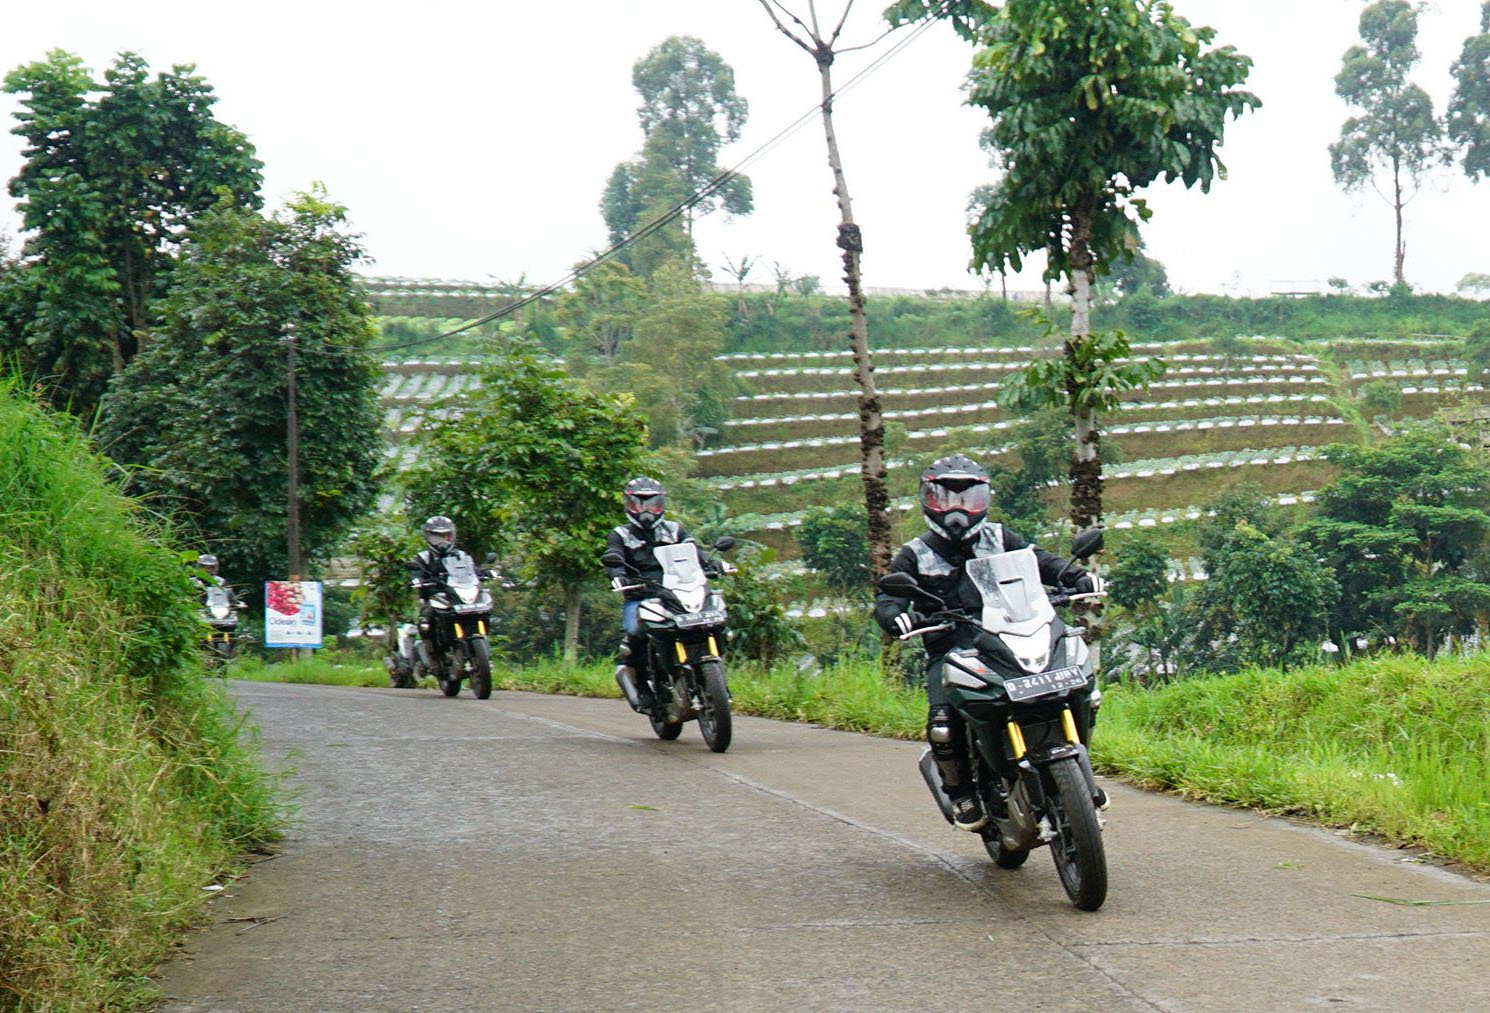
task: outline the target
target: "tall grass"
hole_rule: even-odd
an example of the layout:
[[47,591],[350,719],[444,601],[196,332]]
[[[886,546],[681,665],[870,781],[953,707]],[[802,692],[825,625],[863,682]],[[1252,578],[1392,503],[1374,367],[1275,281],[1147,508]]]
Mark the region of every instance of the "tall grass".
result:
[[261,774],[230,703],[203,679],[196,646],[200,633],[189,585],[176,558],[153,542],[139,510],[110,485],[106,462],[92,454],[70,421],[47,416],[8,382],[0,381],[0,1008],[97,1008],[125,1006],[147,997],[143,975],[200,908],[203,886],[229,869],[242,849],[273,836],[278,822],[273,785]]

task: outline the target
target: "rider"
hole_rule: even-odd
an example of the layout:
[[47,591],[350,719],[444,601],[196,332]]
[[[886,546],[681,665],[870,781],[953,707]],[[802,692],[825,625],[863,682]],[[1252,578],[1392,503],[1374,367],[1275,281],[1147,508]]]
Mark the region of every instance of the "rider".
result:
[[454,561],[459,563],[463,557],[469,565],[470,557],[462,550],[455,547],[456,529],[452,519],[443,515],[435,515],[428,518],[423,525],[423,535],[428,547],[418,552],[408,566],[420,598],[418,625],[424,664],[430,671],[438,671],[436,652],[430,648],[433,636],[429,599],[444,585],[447,559],[454,557]]
[[622,617],[623,636],[617,660],[636,688],[642,711],[650,711],[654,703],[647,667],[646,645],[638,617],[638,603],[656,593],[640,585],[644,581],[660,581],[664,572],[653,554],[654,547],[694,541],[678,522],[664,519],[666,496],[663,486],[655,479],[636,476],[623,488],[623,504],[628,522],[613,529],[608,537],[607,552],[614,550],[623,554],[627,566],[606,568],[613,590],[630,587],[625,593]]
[[[888,571],[913,575],[921,587],[955,607],[960,601],[972,606],[981,600],[963,568],[969,559],[1033,547],[1042,579],[1049,585],[1061,584],[1079,593],[1101,591],[1103,581],[1098,577],[987,519],[991,495],[988,473],[976,462],[961,454],[936,459],[921,475],[920,500],[927,531],[901,546]],[[989,818],[973,789],[964,720],[948,702],[941,678],[945,654],[956,645],[954,630],[925,635],[928,712],[926,735],[954,813],[955,826],[975,832],[985,826]],[[876,597],[875,618],[886,632],[896,636],[930,625],[909,600],[881,592]]]
[[222,588],[227,592],[234,607],[242,607],[244,603],[219,575],[220,560],[215,554],[201,552],[196,559],[195,567],[189,576],[200,593],[204,594],[209,586],[216,586]]

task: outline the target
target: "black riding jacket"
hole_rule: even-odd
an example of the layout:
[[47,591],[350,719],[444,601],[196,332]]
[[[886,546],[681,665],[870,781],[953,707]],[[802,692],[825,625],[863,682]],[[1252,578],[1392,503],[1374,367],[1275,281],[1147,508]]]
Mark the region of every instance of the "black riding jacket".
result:
[[[981,597],[963,568],[969,559],[1032,547],[1037,558],[1041,577],[1047,585],[1055,585],[1068,560],[1035,545],[997,523],[987,522],[975,537],[965,542],[953,542],[929,530],[901,546],[892,562],[888,572],[903,572],[915,577],[921,587],[947,601],[949,606],[974,610],[981,604]],[[886,633],[899,634],[893,622],[897,616],[913,609],[924,614],[937,610],[932,603],[907,599],[881,592],[877,595],[874,616]],[[958,631],[954,629],[926,635],[923,639],[928,655],[935,658],[956,646]],[[1072,563],[1059,578],[1060,586],[1073,587],[1088,571]]]
[[[608,578],[639,576],[647,580],[660,581],[664,572],[653,554],[653,549],[658,546],[693,542],[692,538],[678,522],[662,519],[648,529],[629,523],[613,528],[608,538],[607,551],[615,550],[623,554],[631,570],[621,567],[606,567]],[[655,596],[655,592],[644,589],[636,589],[625,592],[626,601],[640,600]],[[707,565],[708,559],[700,552],[700,559]]]

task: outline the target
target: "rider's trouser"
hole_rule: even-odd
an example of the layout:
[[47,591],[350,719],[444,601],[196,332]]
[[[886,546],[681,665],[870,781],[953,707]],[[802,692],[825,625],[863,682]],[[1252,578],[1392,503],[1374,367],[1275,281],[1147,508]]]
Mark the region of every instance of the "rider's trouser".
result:
[[926,736],[942,780],[943,787],[950,798],[956,799],[972,789],[965,720],[949,703],[942,683],[943,657],[928,658],[926,670],[926,689],[928,701]]
[[642,632],[638,615],[639,601],[629,600],[623,604],[622,625],[624,634],[617,663],[629,666],[636,674],[639,688],[643,688],[647,679],[647,658],[645,637]]

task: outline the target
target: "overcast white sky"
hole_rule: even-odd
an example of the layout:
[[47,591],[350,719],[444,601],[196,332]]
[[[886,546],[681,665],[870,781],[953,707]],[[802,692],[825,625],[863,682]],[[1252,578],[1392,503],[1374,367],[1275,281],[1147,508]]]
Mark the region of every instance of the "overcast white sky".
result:
[[[67,48],[100,73],[120,49],[138,50],[156,70],[193,62],[219,95],[218,116],[248,133],[265,165],[266,191],[272,202],[319,179],[347,207],[381,274],[547,283],[605,242],[598,198],[611,169],[641,147],[629,70],[636,59],[671,34],[695,34],[732,65],[751,114],[741,141],[723,153],[724,165],[743,157],[815,103],[818,85],[812,60],[775,31],[756,0],[431,0],[425,4],[264,0],[249,5],[217,2],[54,0],[7,9],[0,35],[0,72]],[[1391,276],[1391,209],[1374,195],[1344,196],[1331,182],[1326,149],[1349,112],[1333,93],[1333,76],[1355,35],[1363,0],[1174,0],[1177,11],[1255,59],[1250,87],[1265,105],[1229,129],[1223,155],[1231,174],[1207,195],[1161,184],[1149,191],[1155,214],[1145,240],[1183,291],[1251,292],[1307,287],[1337,275],[1357,284]],[[835,118],[856,214],[865,234],[864,282],[873,287],[973,288],[963,212],[970,189],[991,177],[976,141],[983,118],[960,103],[970,47],[938,25],[840,99]],[[772,260],[836,287],[835,209],[820,127],[816,121],[751,167],[756,213],[731,223],[716,215],[695,229],[700,253],[716,270],[726,255],[759,257],[763,267],[751,281],[769,281]],[[1448,292],[1469,271],[1490,272],[1490,184],[1474,187],[1455,168],[1408,207],[1406,274],[1419,289]],[[1450,91],[1449,65],[1478,24],[1479,0],[1436,0],[1421,19],[1419,81],[1441,109]],[[847,38],[866,42],[879,32],[878,14],[889,0],[858,0]],[[9,179],[20,165],[20,139],[0,136],[0,174]],[[846,55],[836,75],[844,81],[879,51]],[[0,194],[0,230],[19,228],[11,199]],[[16,98],[0,94],[0,117],[12,126]],[[837,14],[844,0],[819,0],[821,10]],[[1034,274],[1013,287],[1038,287]]]

